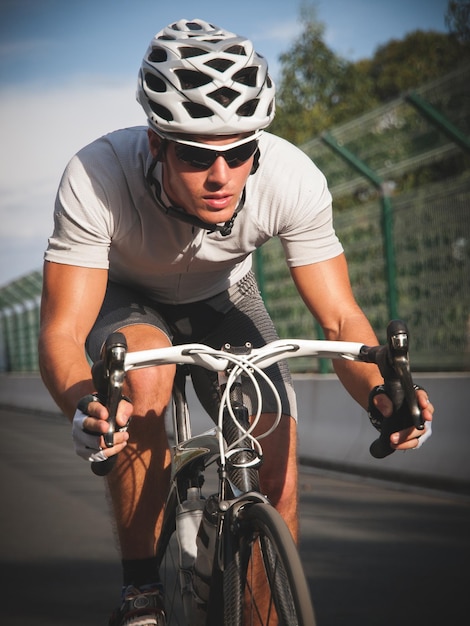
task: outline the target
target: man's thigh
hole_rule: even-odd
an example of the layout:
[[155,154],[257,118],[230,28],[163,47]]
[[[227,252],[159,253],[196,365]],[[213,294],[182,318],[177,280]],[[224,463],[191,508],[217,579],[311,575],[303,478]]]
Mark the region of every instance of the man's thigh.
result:
[[87,339],[86,346],[87,352],[93,362],[100,358],[101,350],[107,338],[111,333],[126,327],[139,326],[148,326],[160,330],[168,339],[171,344],[171,331],[163,316],[151,301],[142,294],[127,287],[110,282],[108,285],[104,301],[96,321]]

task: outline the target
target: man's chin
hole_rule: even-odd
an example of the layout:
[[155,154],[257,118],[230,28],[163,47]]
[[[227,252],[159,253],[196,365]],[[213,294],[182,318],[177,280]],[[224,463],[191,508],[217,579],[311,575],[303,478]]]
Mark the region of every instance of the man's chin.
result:
[[230,220],[233,216],[235,209],[229,210],[226,209],[217,211],[213,210],[208,210],[197,212],[197,217],[206,223],[214,225],[224,223]]

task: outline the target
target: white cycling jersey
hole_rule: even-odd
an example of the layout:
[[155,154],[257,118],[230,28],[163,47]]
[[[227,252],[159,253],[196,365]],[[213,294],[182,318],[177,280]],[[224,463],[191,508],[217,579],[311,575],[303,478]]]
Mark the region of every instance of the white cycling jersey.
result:
[[[333,258],[342,252],[342,247],[335,234],[332,222],[331,196],[324,176],[303,152],[281,138],[264,132],[260,138],[260,164],[258,170],[247,180],[245,205],[235,220],[231,234],[224,237],[218,232],[208,232],[166,214],[159,204],[152,187],[145,179],[151,161],[146,127],[135,127],[112,132],[85,147],[72,158],[63,175],[57,195],[54,218],[55,227],[45,254],[47,261],[84,267],[109,269],[109,279],[139,289],[155,300],[171,304],[196,301],[216,295],[239,281],[251,269],[251,253],[272,237],[280,237],[288,266],[300,266]],[[153,172],[156,178],[161,178],[161,165]]]

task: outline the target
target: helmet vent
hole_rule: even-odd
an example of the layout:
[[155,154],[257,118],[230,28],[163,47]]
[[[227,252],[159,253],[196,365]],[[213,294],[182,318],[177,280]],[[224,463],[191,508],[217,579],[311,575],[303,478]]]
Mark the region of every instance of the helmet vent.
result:
[[212,59],[204,63],[205,65],[210,67],[220,72],[224,72],[230,67],[234,64],[234,62],[230,60],[220,58],[222,59]]
[[240,97],[240,92],[234,90],[227,87],[221,87],[221,88],[207,95],[224,107],[228,107],[239,95]]
[[167,60],[167,51],[162,48],[156,47],[152,49],[152,50],[148,57],[149,62],[155,63],[159,63],[164,62]]
[[157,92],[163,93],[167,91],[166,85],[164,81],[159,77],[147,72],[145,75],[145,80],[146,84],[152,91]]
[[182,58],[189,58],[193,57],[207,54],[207,51],[203,49],[196,47],[195,47],[186,46],[178,48],[180,53]]
[[246,102],[240,106],[237,110],[237,114],[242,117],[250,117],[254,115],[259,102],[259,99],[253,99]]
[[159,117],[166,120],[167,121],[171,121],[174,119],[172,113],[165,107],[156,103],[151,100],[149,100],[149,105],[153,112]]
[[240,45],[232,45],[225,49],[225,53],[233,54],[241,56],[246,56],[246,51],[244,47]]
[[256,86],[257,82],[258,68],[254,67],[247,67],[240,70],[233,76],[233,80],[238,83],[249,86],[254,87]]
[[199,31],[202,30],[202,26],[199,24],[195,22],[187,22],[186,25],[187,29],[192,31],[199,30]]
[[206,106],[197,103],[189,102],[190,101],[182,103],[184,107],[192,118],[205,118],[213,116],[214,112]]
[[184,69],[174,71],[179,80],[182,89],[194,89],[200,87],[209,83],[213,80],[211,77],[201,72],[190,70]]

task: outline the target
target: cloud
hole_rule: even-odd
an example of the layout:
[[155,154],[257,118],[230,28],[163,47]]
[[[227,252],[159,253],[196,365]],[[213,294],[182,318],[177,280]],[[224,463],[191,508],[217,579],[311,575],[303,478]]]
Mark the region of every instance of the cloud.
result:
[[0,237],[2,243],[0,253],[0,285],[27,271],[37,269],[42,264],[42,254],[52,227],[52,213],[55,194],[63,170],[70,157],[79,149],[97,137],[118,128],[146,123],[145,118],[135,99],[135,77],[112,82],[108,80],[83,76],[67,84],[62,83],[47,90],[39,86],[11,86],[0,91],[0,118],[2,141],[0,145]]
[[252,36],[254,40],[262,42],[267,40],[276,42],[276,47],[279,48],[279,42],[290,42],[294,40],[295,36],[299,34],[299,23],[298,19],[294,19],[290,20],[284,20],[276,23],[266,24],[262,31],[254,33]]

